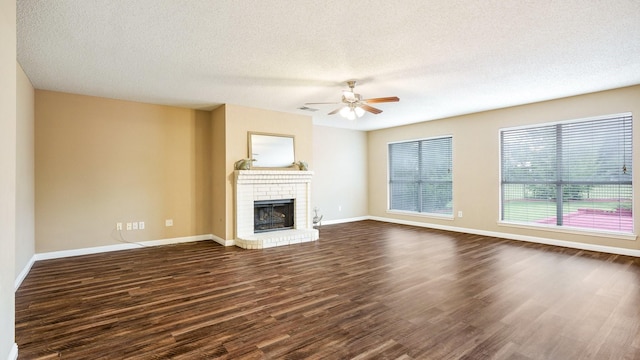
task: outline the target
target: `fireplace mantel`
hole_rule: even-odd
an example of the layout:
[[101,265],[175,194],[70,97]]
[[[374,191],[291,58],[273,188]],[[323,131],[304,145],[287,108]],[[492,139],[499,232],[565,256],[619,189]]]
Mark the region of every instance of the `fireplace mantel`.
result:
[[[235,194],[236,234],[235,245],[249,249],[258,249],[316,240],[320,237],[318,230],[313,228],[311,212],[311,182],[313,175],[313,171],[281,170],[235,170],[235,177],[236,190]],[[254,233],[254,201],[277,200],[279,199],[294,199],[295,224],[293,229],[266,232],[262,233]]]
[[279,170],[235,170],[236,180],[236,184],[265,184],[288,183],[311,183],[313,175],[313,171],[280,170]]

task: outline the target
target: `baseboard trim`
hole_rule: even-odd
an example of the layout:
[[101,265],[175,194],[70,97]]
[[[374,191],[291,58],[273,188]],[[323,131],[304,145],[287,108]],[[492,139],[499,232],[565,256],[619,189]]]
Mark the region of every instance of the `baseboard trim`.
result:
[[219,237],[215,235],[211,235],[211,239],[217,243],[223,246],[233,246],[235,245],[235,241],[233,240],[227,240]]
[[513,234],[480,230],[450,226],[402,220],[375,216],[370,216],[369,219],[383,222],[394,223],[413,226],[449,231],[501,238],[512,240],[529,242],[584,250],[631,256],[636,257],[640,257],[640,250],[622,248],[600,245],[574,242],[545,238]]
[[[374,216],[357,217],[323,221],[325,225],[337,224],[367,220],[371,220],[449,231],[501,238],[557,246],[629,256],[640,257],[640,250],[613,247],[601,245],[581,243],[545,238],[473,229],[427,223]],[[227,240],[211,234],[202,235],[156,240],[134,243],[126,243],[114,245],[68,250],[35,254],[17,277],[14,284],[14,291],[18,289],[36,261],[99,253],[132,249],[148,246],[157,246],[180,243],[208,240],[212,240],[223,246],[235,246],[234,240]]]
[[181,243],[208,240],[212,240],[213,235],[209,234],[201,235],[164,239],[139,242],[129,242],[120,244],[86,248],[68,250],[40,253],[34,255],[36,261],[69,257],[74,256],[85,255],[108,252],[133,249],[151,246],[157,246]]
[[321,224],[326,225],[330,225],[344,223],[360,221],[367,220],[371,218],[368,216],[361,216],[363,217],[358,217],[339,219],[322,221]]
[[12,347],[8,355],[7,360],[17,360],[18,358],[18,347],[16,343],[13,343]]
[[14,288],[14,292],[17,291],[20,286],[28,274],[34,264],[36,260],[36,255],[33,255],[30,259],[29,261],[18,275],[16,279],[15,278]]

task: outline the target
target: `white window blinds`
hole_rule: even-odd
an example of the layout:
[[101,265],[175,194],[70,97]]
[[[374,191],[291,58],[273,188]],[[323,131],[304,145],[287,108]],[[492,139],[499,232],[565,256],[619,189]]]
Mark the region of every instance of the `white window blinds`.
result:
[[396,210],[444,215],[452,215],[452,137],[443,137],[416,141],[389,144],[389,209]]
[[632,120],[631,113],[590,120],[568,122],[525,128],[507,129],[501,130],[501,217],[503,221],[520,222],[536,225],[550,225],[628,233],[633,233],[632,202]]

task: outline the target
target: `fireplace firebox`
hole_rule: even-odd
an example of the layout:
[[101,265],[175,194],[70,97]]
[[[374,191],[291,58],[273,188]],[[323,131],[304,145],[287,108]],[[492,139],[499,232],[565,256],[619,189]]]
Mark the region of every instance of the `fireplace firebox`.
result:
[[254,201],[254,233],[291,229],[294,227],[294,199],[284,199],[280,200],[274,200]]

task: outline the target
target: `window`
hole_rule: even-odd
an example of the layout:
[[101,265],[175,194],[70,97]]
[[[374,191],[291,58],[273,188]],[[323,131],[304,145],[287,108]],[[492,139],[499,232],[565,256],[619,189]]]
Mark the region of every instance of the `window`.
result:
[[632,117],[630,113],[593,119],[558,123],[532,127],[506,129],[500,130],[501,144],[501,221],[516,222],[534,225],[567,227],[624,233],[633,233],[632,202]]
[[389,156],[389,210],[397,210],[442,215],[452,215],[452,137],[437,138],[388,144]]

